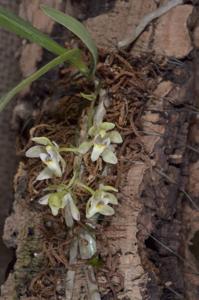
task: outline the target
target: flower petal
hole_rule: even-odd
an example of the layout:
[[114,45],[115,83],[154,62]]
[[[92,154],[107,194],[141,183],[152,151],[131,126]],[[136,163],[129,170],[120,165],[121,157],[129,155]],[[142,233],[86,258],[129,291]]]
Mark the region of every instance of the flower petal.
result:
[[113,131],[111,131],[108,135],[108,136],[110,139],[112,143],[118,143],[118,144],[123,142],[123,140],[119,132],[115,130]]
[[104,122],[100,124],[99,125],[100,131],[102,129],[106,131],[112,130],[115,126],[115,124],[113,123],[108,122]]
[[105,146],[109,146],[111,142],[110,139],[111,138],[106,138],[102,140],[102,144],[107,145]]
[[74,220],[79,221],[80,219],[80,214],[79,210],[74,202],[74,200],[71,200],[69,203],[72,216]]
[[50,145],[47,145],[46,148],[47,153],[48,153],[52,160],[56,160],[59,161],[60,159],[60,155],[57,149],[54,147]]
[[64,205],[66,205],[70,202],[71,198],[73,202],[73,200],[72,197],[70,193],[68,193],[64,195],[63,200]]
[[55,147],[55,149],[56,147],[58,151],[59,149],[59,148],[58,144],[54,141],[52,141],[52,143]]
[[42,197],[38,200],[39,204],[43,205],[47,205],[48,204],[48,200],[51,194],[51,193],[48,194]]
[[104,138],[106,134],[106,130],[102,129],[100,129],[99,134],[101,138]]
[[106,216],[110,216],[114,214],[115,212],[113,208],[111,206],[103,204],[98,204],[96,208],[98,213],[99,213]]
[[58,208],[58,209],[62,208],[62,193],[60,193],[54,192],[56,193],[51,193],[51,194],[48,201],[50,207],[52,206]]
[[65,161],[61,156],[60,154],[60,160],[62,172],[63,174],[66,168],[66,162]]
[[45,169],[40,172],[36,179],[36,180],[40,180],[38,181],[48,179],[53,177],[53,173],[47,166]]
[[70,229],[74,224],[74,223],[71,212],[70,208],[69,203],[67,203],[64,209],[64,215],[66,224]]
[[47,145],[51,145],[52,144],[50,140],[48,138],[44,137],[35,137],[31,139],[33,141],[39,144],[47,146]]
[[[40,154],[40,157],[43,162],[47,165],[47,167],[51,172],[51,174],[53,174],[58,177],[61,177],[62,176],[62,172],[58,161],[56,159],[52,159],[48,156],[50,155],[44,154]],[[50,178],[53,176],[49,177]]]
[[92,142],[84,142],[81,144],[80,145],[78,149],[78,152],[82,154],[86,154],[88,152],[92,145]]
[[51,209],[53,215],[55,216],[57,215],[60,208],[62,208],[62,193],[52,193],[49,198],[48,201],[49,206]]
[[106,148],[106,145],[100,144],[94,144],[93,151],[92,149],[91,159],[93,162],[96,161]]
[[71,193],[67,193],[64,197],[63,200],[64,206],[68,205],[70,209],[71,214],[74,220],[75,219],[77,221],[81,220],[80,219],[80,214],[79,210],[74,202],[74,198],[73,200]]
[[96,202],[92,196],[90,199],[89,197],[89,199],[86,206],[86,218],[90,218],[92,217],[97,213],[96,208]]
[[109,191],[118,192],[118,190],[112,186],[100,184],[99,187],[99,189],[105,191]]
[[48,163],[48,168],[53,171],[54,175],[58,177],[61,177],[62,175],[62,171],[59,165],[56,161],[52,161]]
[[32,147],[26,151],[25,156],[30,158],[34,158],[39,157],[41,153],[45,153],[45,151],[44,147],[40,146],[34,146]]
[[111,204],[117,205],[118,204],[118,200],[117,200],[116,196],[111,193],[105,192],[104,197],[104,199],[103,199],[106,204],[110,203]]
[[113,151],[107,148],[103,151],[102,156],[103,160],[108,163],[113,164],[117,164],[118,161],[116,156],[113,152]]
[[46,160],[47,162],[50,158],[48,154],[46,153],[40,153],[40,155],[39,156],[42,161],[46,164]]
[[56,207],[52,206],[50,206],[52,214],[54,215],[52,216],[57,216],[59,211],[60,210]]

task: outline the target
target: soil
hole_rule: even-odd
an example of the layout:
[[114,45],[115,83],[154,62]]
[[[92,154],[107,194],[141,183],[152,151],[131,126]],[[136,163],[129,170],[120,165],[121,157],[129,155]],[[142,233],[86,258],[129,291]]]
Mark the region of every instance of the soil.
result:
[[[118,0],[113,3],[98,16],[87,19],[85,23],[100,47],[100,59],[97,70],[97,75],[101,80],[102,86],[111,102],[111,107],[106,110],[105,121],[115,122],[124,139],[122,146],[117,148],[119,163],[118,167],[109,168],[106,178],[109,184],[115,184],[119,190],[119,207],[111,220],[104,218],[97,227],[98,253],[102,264],[94,268],[102,299],[142,300],[147,299],[159,300],[176,299],[194,300],[199,298],[198,267],[198,204],[199,189],[197,181],[198,173],[198,83],[198,3],[178,6],[151,24],[128,52],[115,50],[116,43],[130,33],[142,16],[156,7],[156,1],[124,1]],[[12,214],[6,221],[4,239],[7,245],[16,248],[16,262],[14,268],[2,289],[2,300],[19,299],[67,299],[65,279],[67,270],[71,268],[68,261],[70,234],[65,228],[63,218],[53,218],[48,209],[38,206],[37,199],[44,185],[32,183],[40,167],[36,161],[23,160],[20,164],[15,180],[15,200]],[[77,132],[76,128],[82,129],[87,103],[83,103],[79,95],[80,91],[89,92],[93,87],[81,78],[73,81],[71,86],[70,71],[60,68],[32,86],[22,101],[26,105],[27,99],[36,99],[33,104],[28,123],[26,117],[20,118],[24,129],[18,140],[18,149],[22,155],[31,144],[30,135],[45,135],[62,144],[75,142]],[[84,269],[85,264],[79,261],[74,267],[76,274],[74,292],[71,300],[88,299]],[[98,179],[103,164],[92,164],[86,156],[83,163],[87,173],[84,180],[91,184]],[[79,15],[79,19],[85,19],[85,6],[77,6],[76,1],[69,1],[74,13]],[[69,163],[67,176],[71,173],[73,156],[69,155],[67,159]],[[79,191],[83,209],[85,196]],[[40,52],[31,67],[35,67],[41,54]],[[75,228],[77,235],[81,227],[80,223]],[[158,1],[159,6],[166,1]],[[44,52],[43,61],[46,57]]]

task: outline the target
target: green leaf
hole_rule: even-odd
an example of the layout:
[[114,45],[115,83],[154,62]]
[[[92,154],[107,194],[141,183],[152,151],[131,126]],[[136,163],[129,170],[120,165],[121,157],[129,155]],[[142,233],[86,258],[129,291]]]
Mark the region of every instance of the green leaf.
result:
[[93,67],[92,74],[96,73],[95,72],[98,58],[98,54],[96,46],[94,42],[86,28],[78,21],[72,17],[65,14],[55,9],[45,5],[42,5],[41,7],[44,13],[60,24],[67,28],[69,30],[82,40],[82,41],[87,47],[91,53],[93,58]]
[[0,27],[2,27],[18,35],[23,38],[27,39],[32,42],[36,43],[53,53],[57,55],[59,55],[63,54],[66,50],[65,48],[61,46],[46,35],[34,27],[28,22],[8,11],[4,8],[0,6]]
[[2,111],[12,98],[18,93],[26,87],[56,66],[68,60],[69,61],[73,61],[74,65],[79,66],[80,69],[85,71],[85,66],[82,60],[81,55],[81,51],[78,49],[75,49],[71,50],[65,51],[65,53],[57,57],[27,78],[22,81],[14,88],[4,96],[0,98],[0,111]]
[[99,268],[103,266],[103,262],[101,258],[97,255],[93,257],[88,261],[88,264],[96,268]]
[[[67,50],[45,34],[41,32],[41,31],[34,27],[28,22],[8,11],[4,8],[0,6],[0,27],[1,27],[10,31],[18,35],[23,38],[25,38],[31,42],[33,42],[41,46],[56,55],[61,55],[70,50]],[[69,56],[67,60],[80,70],[80,72],[84,73],[85,75],[89,72],[86,66],[83,62],[83,60],[76,63],[72,56]]]

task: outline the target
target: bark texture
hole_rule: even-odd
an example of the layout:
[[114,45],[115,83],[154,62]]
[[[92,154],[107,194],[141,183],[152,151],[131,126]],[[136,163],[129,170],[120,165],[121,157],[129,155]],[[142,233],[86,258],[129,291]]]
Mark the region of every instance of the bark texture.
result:
[[[197,226],[198,222],[197,202],[199,193],[197,181],[198,167],[197,149],[193,157],[193,151],[188,146],[195,147],[198,143],[197,139],[198,125],[197,111],[195,107],[198,97],[197,79],[198,75],[198,8],[196,4],[192,14],[193,5],[181,5],[173,9],[150,25],[133,46],[131,51],[136,57],[144,53],[153,53],[158,60],[154,72],[158,73],[158,84],[140,117],[140,125],[134,138],[142,147],[143,155],[138,154],[130,162],[128,170],[121,177],[120,191],[121,205],[112,220],[107,230],[106,234],[111,243],[111,248],[117,260],[117,268],[122,275],[124,288],[117,293],[117,298],[125,300],[143,300],[198,299],[197,289],[198,285],[197,276],[190,274],[190,270],[197,272],[196,262],[198,259],[195,248],[198,240]],[[100,47],[115,48],[116,44],[132,31],[146,13],[150,12],[156,8],[155,0],[123,1],[117,0],[110,11],[85,21],[87,27]],[[14,270],[20,272],[20,264],[27,254],[27,265],[30,266],[29,247],[24,245],[29,236],[28,225],[25,217],[19,215],[22,209],[29,219],[36,221],[34,213],[28,211],[20,185],[24,188],[26,175],[22,166],[16,181],[16,196],[15,213],[7,220],[5,240],[12,244],[14,232],[12,224],[17,223],[17,262]],[[87,294],[82,273],[78,272],[76,279],[73,300],[81,299]],[[15,294],[15,288],[10,287],[14,277],[10,275],[8,282],[4,285],[2,300],[9,300],[10,290]],[[38,251],[34,240],[30,239],[33,250]],[[114,299],[112,294],[107,295],[104,299]],[[187,241],[191,241],[193,248],[188,247]],[[160,6],[166,1],[158,1]],[[22,295],[20,299],[29,300]],[[74,4],[70,0],[70,7]]]

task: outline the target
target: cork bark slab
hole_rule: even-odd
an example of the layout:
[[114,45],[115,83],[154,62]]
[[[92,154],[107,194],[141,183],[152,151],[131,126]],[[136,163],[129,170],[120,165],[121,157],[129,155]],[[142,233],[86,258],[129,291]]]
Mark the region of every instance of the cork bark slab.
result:
[[[190,121],[192,116],[190,110],[186,108],[194,104],[195,99],[191,93],[197,71],[195,63],[197,59],[197,52],[190,60],[186,58],[195,45],[192,41],[186,24],[193,7],[189,5],[183,5],[173,9],[154,23],[150,25],[133,47],[131,52],[137,55],[143,52],[152,51],[159,55],[164,55],[179,58],[183,57],[184,61],[169,60],[167,72],[160,75],[159,84],[151,99],[147,104],[146,110],[142,116],[141,121],[143,133],[141,139],[148,155],[148,161],[139,160],[134,161],[126,174],[124,174],[121,186],[121,196],[126,202],[119,208],[118,213],[112,220],[107,234],[114,242],[112,247],[120,251],[118,267],[124,278],[124,290],[118,293],[118,299],[128,300],[161,299],[178,299],[187,296],[187,299],[192,299],[187,291],[182,270],[183,262],[178,258],[183,256],[180,251],[182,244],[182,205],[187,199],[182,192],[186,189],[188,157],[186,148]],[[91,32],[99,47],[115,48],[116,43],[124,38],[138,23],[142,16],[156,8],[155,0],[126,1],[117,0],[113,9],[109,12],[87,20],[85,24]],[[80,275],[76,282],[75,300],[81,299],[82,279]],[[9,300],[8,288],[5,284],[2,300]],[[123,238],[117,239],[117,227],[123,232]],[[196,36],[198,34],[192,25],[192,30]],[[9,234],[4,238],[9,242]],[[11,219],[7,224],[9,230]],[[13,282],[10,276],[9,282]],[[189,282],[190,278],[185,277]]]

